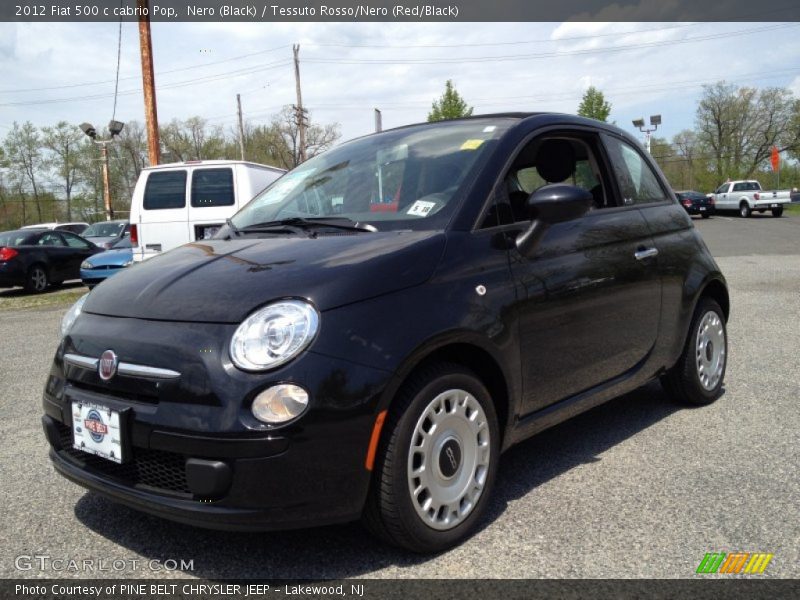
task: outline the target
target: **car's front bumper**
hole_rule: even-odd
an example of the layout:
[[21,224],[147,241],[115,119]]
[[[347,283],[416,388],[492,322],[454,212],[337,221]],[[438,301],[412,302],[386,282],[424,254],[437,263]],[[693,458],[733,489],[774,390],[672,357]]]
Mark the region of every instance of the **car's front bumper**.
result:
[[[208,340],[230,326],[156,322],[83,315],[57,353],[43,397],[43,424],[51,449],[50,457],[57,471],[76,483],[140,510],[187,524],[224,529],[278,529],[341,522],[359,517],[372,475],[364,464],[379,399],[390,373],[307,351],[290,364],[268,374],[247,374],[223,365]],[[89,402],[128,413],[123,432],[129,446],[129,460],[122,465],[72,449],[72,402]],[[150,355],[150,365],[174,369],[183,374],[176,382],[137,382],[121,376],[103,383],[96,373],[64,363],[64,352],[100,356],[93,348],[112,347],[121,359],[144,364],[143,356]],[[253,420],[248,403],[260,390],[280,381],[293,381],[304,386],[310,393],[309,411],[294,423],[280,428],[269,428]],[[113,340],[117,328],[124,339],[97,346],[99,337]],[[187,352],[194,354],[194,362],[181,355]],[[229,338],[225,334],[220,341],[225,347]]]
[[85,285],[96,285],[124,269],[121,267],[109,267],[111,268],[80,269],[80,278]]

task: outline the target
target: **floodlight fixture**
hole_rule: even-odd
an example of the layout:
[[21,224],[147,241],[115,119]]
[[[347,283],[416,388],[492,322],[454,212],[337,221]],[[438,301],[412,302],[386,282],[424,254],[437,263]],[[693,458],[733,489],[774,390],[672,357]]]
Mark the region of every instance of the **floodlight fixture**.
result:
[[108,125],[108,129],[112,137],[112,138],[120,134],[124,127],[124,123],[116,120],[111,120]]
[[88,136],[93,139],[96,139],[97,133],[95,127],[89,123],[85,122],[80,125],[80,129]]

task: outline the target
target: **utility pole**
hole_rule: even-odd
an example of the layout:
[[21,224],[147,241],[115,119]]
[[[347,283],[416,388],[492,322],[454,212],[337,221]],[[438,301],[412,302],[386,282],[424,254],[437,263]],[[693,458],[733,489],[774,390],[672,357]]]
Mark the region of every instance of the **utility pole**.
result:
[[298,164],[306,161],[306,117],[302,102],[301,86],[300,81],[299,58],[299,44],[293,44],[293,51],[296,87],[297,103],[295,107],[296,117],[298,129],[299,144],[298,151]]
[[239,139],[241,159],[243,162],[245,159],[244,131],[243,122],[242,110],[241,103],[240,94],[237,93],[236,97],[237,101],[238,124],[239,134]]
[[146,124],[148,139],[148,156],[150,166],[157,166],[160,161],[160,148],[156,102],[155,81],[153,65],[152,46],[150,30],[149,0],[137,0],[140,45]]
[[110,142],[98,142],[101,147],[102,167],[102,174],[104,190],[104,205],[106,216],[106,220],[109,221],[115,217],[111,203],[109,166],[108,151],[107,144]]
[[375,131],[377,132],[381,132],[382,130],[382,115],[380,110],[376,108],[374,109],[375,123]]

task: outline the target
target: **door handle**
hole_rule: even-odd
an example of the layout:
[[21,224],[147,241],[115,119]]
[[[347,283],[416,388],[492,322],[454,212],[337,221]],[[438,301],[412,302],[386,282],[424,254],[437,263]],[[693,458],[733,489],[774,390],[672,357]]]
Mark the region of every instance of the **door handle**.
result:
[[658,255],[658,249],[654,247],[650,248],[643,248],[636,251],[634,255],[637,260],[643,260],[649,258],[654,257]]

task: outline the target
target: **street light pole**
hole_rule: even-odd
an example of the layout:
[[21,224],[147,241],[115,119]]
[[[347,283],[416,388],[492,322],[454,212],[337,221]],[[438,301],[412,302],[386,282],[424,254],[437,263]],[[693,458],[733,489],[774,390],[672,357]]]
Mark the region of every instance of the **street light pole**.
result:
[[89,123],[84,122],[80,126],[81,129],[93,142],[101,147],[102,174],[103,184],[104,207],[107,221],[113,220],[114,214],[111,202],[110,185],[110,177],[108,153],[108,144],[113,143],[115,139],[121,132],[124,126],[122,122],[111,120],[108,125],[108,129],[111,137],[107,139],[97,139],[97,133],[95,127]]
[[633,120],[633,126],[636,127],[645,134],[645,146],[648,153],[651,153],[651,133],[656,131],[661,123],[661,115],[650,115],[650,124],[653,128],[645,128],[645,122],[643,118]]

